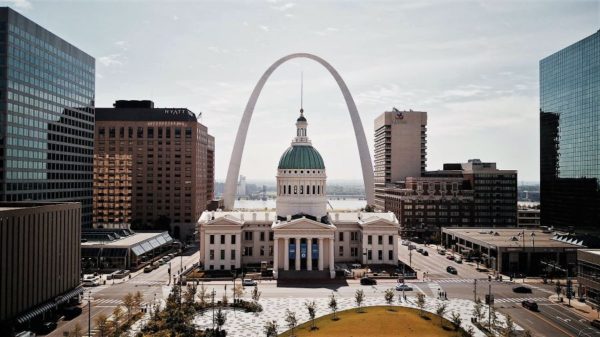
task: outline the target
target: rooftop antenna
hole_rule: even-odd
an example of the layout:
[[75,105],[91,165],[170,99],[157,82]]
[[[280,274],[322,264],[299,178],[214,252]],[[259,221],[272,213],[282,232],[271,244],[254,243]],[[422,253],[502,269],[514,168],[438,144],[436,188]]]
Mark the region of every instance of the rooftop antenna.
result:
[[303,113],[303,73],[301,70],[301,107],[300,112],[302,116]]

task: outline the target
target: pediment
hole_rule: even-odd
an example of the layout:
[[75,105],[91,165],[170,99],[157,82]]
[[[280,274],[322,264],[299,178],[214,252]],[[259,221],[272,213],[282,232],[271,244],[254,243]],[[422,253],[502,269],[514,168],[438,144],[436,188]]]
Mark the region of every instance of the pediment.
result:
[[384,227],[395,228],[399,228],[399,224],[395,222],[393,222],[387,219],[378,217],[376,216],[372,216],[367,218],[363,218],[361,222],[360,223],[361,227]]
[[328,231],[335,231],[336,227],[333,225],[324,224],[307,218],[300,218],[287,222],[282,222],[273,224],[272,228],[274,231],[283,230],[305,230]]
[[210,226],[217,226],[219,225],[224,226],[222,225],[229,226],[241,226],[245,223],[240,219],[231,215],[228,214],[221,217],[216,218],[213,220],[208,221],[205,225]]

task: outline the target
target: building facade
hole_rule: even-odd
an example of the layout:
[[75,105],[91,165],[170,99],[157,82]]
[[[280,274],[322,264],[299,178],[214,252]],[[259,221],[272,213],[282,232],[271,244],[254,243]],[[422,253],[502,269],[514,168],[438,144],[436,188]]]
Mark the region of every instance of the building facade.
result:
[[200,260],[205,270],[232,270],[254,265],[272,268],[274,278],[314,277],[318,278],[335,277],[335,264],[345,262],[361,262],[365,264],[379,264],[398,265],[398,222],[393,213],[327,212],[326,183],[326,171],[324,161],[307,136],[307,121],[302,111],[296,122],[296,136],[287,150],[281,156],[277,171],[277,194],[276,211],[236,212],[204,212],[198,221],[200,240]]
[[43,201],[78,202],[82,203],[82,225],[88,227],[92,222],[92,189],[95,71],[95,62],[94,58],[11,9],[4,7],[0,9],[0,30],[3,46],[0,50],[0,61],[3,66],[0,75],[0,90],[7,94],[0,96],[0,201],[38,200]]
[[83,290],[80,286],[80,276],[81,205],[77,203],[16,203],[0,203],[0,287],[0,335],[9,335],[12,328],[21,324],[41,322],[53,315],[55,310],[80,294]]
[[125,223],[131,224],[134,229],[171,229],[174,236],[183,240],[192,238],[197,220],[213,198],[214,188],[214,138],[208,134],[207,127],[199,123],[195,114],[188,109],[180,108],[154,108],[154,103],[150,101],[117,101],[112,108],[97,108],[94,155],[94,226],[108,227]]
[[596,307],[600,306],[600,249],[581,249],[577,251],[577,280],[580,287],[581,295],[585,296],[587,302]]
[[374,153],[375,197],[375,205],[378,210],[385,210],[384,203],[385,187],[403,180],[407,177],[419,177],[426,169],[426,139],[427,113],[418,111],[401,111],[395,109],[385,112],[375,119],[374,125],[375,133]]
[[540,61],[540,165],[541,219],[542,225],[564,228],[573,227],[577,230],[597,233],[597,229],[600,224],[600,105],[598,101],[600,94],[600,32],[599,31],[545,58]]

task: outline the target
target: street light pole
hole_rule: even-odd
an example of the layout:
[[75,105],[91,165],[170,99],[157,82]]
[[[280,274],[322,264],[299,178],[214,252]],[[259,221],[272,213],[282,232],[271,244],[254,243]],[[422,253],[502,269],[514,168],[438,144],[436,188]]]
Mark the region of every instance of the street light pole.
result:
[[474,295],[474,302],[478,301],[477,300],[477,279],[474,279],[474,291],[473,289]]
[[214,310],[214,304],[215,292],[214,287],[211,294],[212,296],[212,327],[213,332],[214,330],[215,321]]
[[91,290],[87,292],[88,308],[88,337],[91,337],[91,312],[92,308],[91,306],[92,294]]

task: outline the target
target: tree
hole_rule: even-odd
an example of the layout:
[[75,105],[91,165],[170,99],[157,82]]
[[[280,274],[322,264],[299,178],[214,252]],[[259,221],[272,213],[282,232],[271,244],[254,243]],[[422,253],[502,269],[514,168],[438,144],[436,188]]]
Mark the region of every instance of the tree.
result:
[[417,296],[417,306],[420,310],[420,315],[423,316],[423,312],[425,305],[425,295],[422,293],[418,293]]
[[361,308],[364,301],[364,292],[362,289],[358,289],[355,293],[355,301],[357,305],[357,312],[362,312]]
[[285,320],[289,329],[291,330],[291,332],[290,336],[292,337],[296,336],[294,334],[294,330],[298,322],[296,317],[295,313],[287,309],[286,314]]
[[267,321],[264,326],[264,330],[266,337],[277,337],[278,326],[276,321],[274,320],[272,321]]
[[253,290],[252,291],[252,299],[256,302],[258,302],[260,298],[261,294],[262,293],[258,290],[258,286],[255,286]]
[[440,324],[442,327],[444,326],[443,321],[443,315],[445,314],[447,306],[445,303],[442,303],[440,302],[437,307],[436,309],[436,313],[440,318]]
[[115,307],[112,313],[113,318],[112,323],[113,330],[115,335],[119,336],[120,334],[120,322],[123,318],[124,315],[122,307],[119,305]]
[[506,315],[506,319],[505,326],[502,332],[502,337],[513,337],[515,333],[515,328],[514,323],[510,315]]
[[134,295],[134,304],[136,308],[140,308],[142,304],[143,300],[143,294],[139,291],[137,291]]
[[337,301],[334,293],[332,293],[328,304],[329,307],[333,313],[333,320],[337,320],[336,314],[338,306],[337,305]]
[[315,330],[316,328],[315,324],[316,308],[316,304],[314,300],[310,302],[305,302],[305,306],[308,312],[309,316],[311,320],[311,330]]
[[234,298],[239,299],[243,296],[245,291],[243,286],[240,284],[236,284],[232,289],[233,294]]
[[560,295],[562,290],[562,286],[559,280],[557,280],[555,284],[555,291],[559,300],[560,300]]
[[526,330],[524,331],[522,336],[525,337],[533,337],[533,335],[531,331],[530,330]]
[[199,302],[201,306],[204,306],[206,303],[206,299],[208,298],[208,294],[207,290],[204,285],[203,283],[197,293],[197,296],[200,302]]
[[451,315],[452,323],[455,331],[458,331],[462,322],[462,320],[459,313],[457,313],[453,311]]
[[490,319],[489,323],[489,327],[490,331],[493,327],[496,327],[498,322],[498,317],[495,308],[492,306],[490,306],[488,310],[489,310],[489,315]]
[[83,329],[79,323],[77,323],[73,329],[69,333],[69,337],[82,337],[83,335]]
[[189,304],[193,303],[196,296],[197,290],[198,290],[196,284],[193,282],[189,282],[186,287],[186,290],[184,294],[184,298],[185,302]]
[[473,315],[477,320],[479,323],[482,319],[484,314],[483,309],[483,304],[480,298],[478,297],[475,302],[475,304],[473,310]]
[[385,290],[384,296],[385,302],[390,306],[390,310],[391,310],[391,306],[394,300],[395,294],[395,290],[392,288]]
[[218,331],[220,331],[222,330],[222,326],[225,324],[226,320],[226,315],[222,312],[221,308],[219,308],[215,317],[215,323],[216,321]]
[[96,328],[98,331],[100,335],[100,337],[104,337],[108,335],[110,328],[108,322],[108,317],[104,314],[99,314],[95,320]]
[[463,332],[463,337],[473,337],[475,333],[473,327],[471,326]]
[[131,320],[133,308],[135,307],[135,302],[134,297],[132,293],[128,293],[123,297],[122,302],[123,306],[127,309],[127,318],[129,322]]
[[224,291],[223,296],[221,301],[223,306],[227,306],[228,302],[228,298],[226,292],[225,293]]

